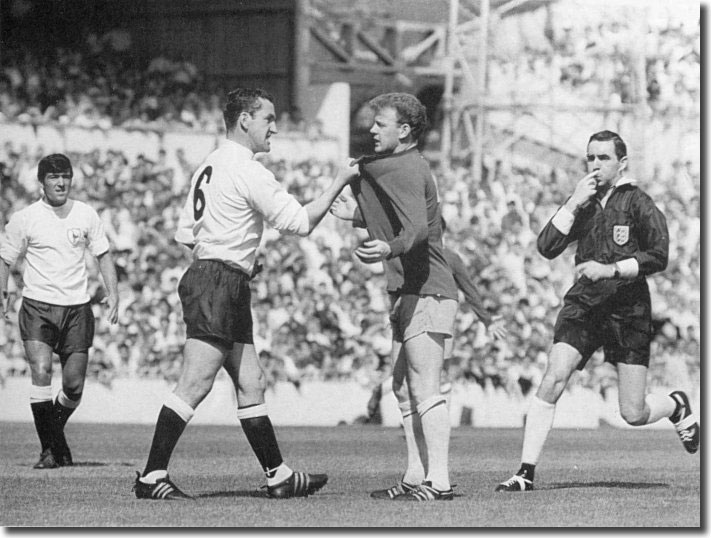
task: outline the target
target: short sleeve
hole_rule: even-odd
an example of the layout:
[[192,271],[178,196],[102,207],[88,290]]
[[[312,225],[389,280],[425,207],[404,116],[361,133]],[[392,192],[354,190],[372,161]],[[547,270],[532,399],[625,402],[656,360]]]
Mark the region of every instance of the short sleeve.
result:
[[15,213],[10,219],[5,229],[5,233],[0,242],[0,256],[7,264],[12,266],[27,248],[27,242],[25,220],[25,213]]
[[93,208],[89,208],[89,247],[91,254],[97,257],[107,252],[110,246],[103,223],[97,213]]

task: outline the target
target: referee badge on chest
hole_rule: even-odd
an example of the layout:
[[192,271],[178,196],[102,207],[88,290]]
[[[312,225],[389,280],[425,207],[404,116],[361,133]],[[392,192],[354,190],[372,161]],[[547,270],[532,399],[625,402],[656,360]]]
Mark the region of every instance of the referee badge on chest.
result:
[[620,246],[624,246],[629,240],[629,225],[615,225],[613,228],[613,239],[615,243]]

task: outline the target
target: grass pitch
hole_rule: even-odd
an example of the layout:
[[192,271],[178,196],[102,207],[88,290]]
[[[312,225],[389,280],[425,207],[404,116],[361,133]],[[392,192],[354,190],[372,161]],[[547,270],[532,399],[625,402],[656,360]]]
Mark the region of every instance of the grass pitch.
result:
[[672,430],[552,430],[537,471],[535,492],[494,494],[494,486],[517,470],[522,434],[520,430],[459,428],[452,431],[450,468],[456,496],[453,502],[399,503],[369,499],[369,491],[393,485],[403,470],[404,442],[400,429],[361,426],[329,428],[276,428],[285,460],[293,469],[329,473],[329,483],[322,491],[307,499],[270,500],[259,487],[265,483],[256,459],[239,428],[212,426],[189,426],[177,446],[170,467],[171,476],[178,486],[197,497],[196,502],[170,502],[137,500],[131,491],[136,471],[144,466],[153,432],[153,426],[68,424],[66,434],[74,455],[75,467],[52,470],[32,470],[40,451],[32,424],[0,423],[0,526],[112,526],[253,527],[289,528],[304,527],[697,527],[701,526],[701,454],[687,455]]

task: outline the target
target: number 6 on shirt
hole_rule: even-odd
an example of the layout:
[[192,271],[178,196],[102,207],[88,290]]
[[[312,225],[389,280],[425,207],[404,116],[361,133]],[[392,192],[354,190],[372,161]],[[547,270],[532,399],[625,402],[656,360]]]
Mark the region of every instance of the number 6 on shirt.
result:
[[209,184],[212,172],[212,166],[207,166],[200,175],[195,185],[195,189],[193,199],[194,220],[197,221],[202,217],[205,207],[205,196],[200,187],[204,179]]

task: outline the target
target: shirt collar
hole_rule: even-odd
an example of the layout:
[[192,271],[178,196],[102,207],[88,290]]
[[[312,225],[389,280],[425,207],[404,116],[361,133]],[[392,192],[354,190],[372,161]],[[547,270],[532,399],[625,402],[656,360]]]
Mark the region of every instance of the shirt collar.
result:
[[230,139],[224,139],[223,146],[229,147],[233,151],[235,151],[245,158],[249,159],[253,159],[255,155],[250,149],[241,144]]
[[600,203],[602,206],[604,208],[608,200],[613,192],[618,188],[624,185],[636,185],[637,181],[634,179],[623,176],[619,178],[615,184],[610,188],[608,190],[601,200],[600,198]]
[[617,188],[624,185],[629,184],[635,185],[638,182],[635,179],[624,176],[621,176],[614,185],[613,188]]

